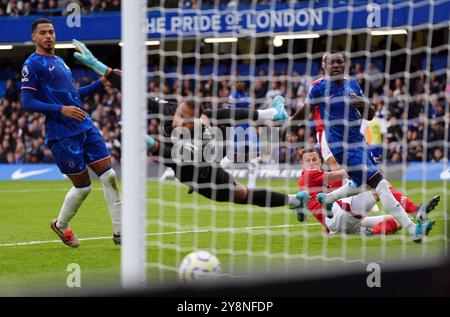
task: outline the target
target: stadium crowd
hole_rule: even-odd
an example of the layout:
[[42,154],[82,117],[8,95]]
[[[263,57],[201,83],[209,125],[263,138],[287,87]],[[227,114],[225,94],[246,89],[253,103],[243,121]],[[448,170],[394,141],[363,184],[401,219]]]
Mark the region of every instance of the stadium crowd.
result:
[[[352,75],[357,77],[362,87],[372,100],[376,108],[376,118],[366,125],[364,132],[374,154],[384,161],[399,163],[405,161],[425,161],[442,162],[450,155],[444,141],[449,138],[445,122],[449,122],[450,84],[446,84],[446,77],[433,75],[428,79],[423,71],[414,76],[408,81],[400,77],[385,85],[382,70],[383,66],[372,64],[365,71],[360,63],[354,62],[352,66]],[[49,162],[53,160],[50,152],[44,143],[44,119],[41,115],[21,111],[20,100],[20,74],[16,72],[21,66],[11,64],[8,59],[2,59],[0,65],[0,163]],[[288,74],[288,70],[278,68],[269,73],[268,68],[257,68],[258,74],[254,81],[246,83],[247,91],[256,108],[267,107],[274,95],[283,94],[288,102],[292,114],[305,102],[309,83],[314,79],[294,71]],[[191,76],[178,76],[172,78],[155,76],[151,77],[148,88],[152,94],[171,98],[191,96],[202,98],[203,108],[220,107],[225,106],[231,93],[235,90],[235,81],[233,76],[218,81],[208,80],[193,80]],[[79,3],[83,14],[120,10],[120,0],[0,0],[0,16],[55,15],[65,15],[67,4],[75,2]],[[120,161],[120,128],[118,124],[121,114],[121,94],[117,91],[107,88],[85,100],[85,107],[101,130],[111,152],[114,164]],[[282,137],[283,144],[280,148],[280,162],[298,164],[302,144],[315,142],[315,128],[307,120],[307,125],[293,125],[284,129]],[[147,0],[148,7],[163,6],[167,8],[202,8],[206,6],[230,6],[255,3],[255,0],[184,0],[180,1],[167,0],[161,1]],[[149,125],[149,134],[157,134],[158,123],[153,119]],[[88,76],[74,78],[78,80],[77,84],[83,86],[92,81]],[[257,4],[273,4],[274,0],[256,0]],[[393,68],[403,63],[391,62],[391,73],[396,72]],[[160,66],[154,65],[153,72],[158,71]]]
[[[443,162],[445,158],[444,141],[446,137],[445,116],[450,116],[446,109],[450,100],[450,85],[445,85],[445,77],[433,76],[428,80],[423,72],[407,85],[403,79],[397,79],[390,85],[384,85],[381,72],[373,66],[365,76],[359,64],[353,64],[352,72],[359,80],[362,87],[368,89],[370,97],[376,108],[375,127],[371,127],[372,135],[366,135],[375,152],[385,149],[382,159],[389,162],[400,163],[406,161],[424,161]],[[7,80],[5,90],[0,92],[0,163],[49,162],[53,160],[50,152],[44,143],[44,118],[38,114],[21,111],[19,74],[16,74],[16,80],[12,79]],[[234,89],[235,82],[229,78],[215,83],[212,79],[196,82],[191,79],[177,79],[172,82],[154,76],[149,82],[149,92],[155,95],[173,97],[197,96],[203,99],[203,108],[221,107],[226,106],[230,94]],[[266,107],[273,96],[280,93],[286,97],[292,114],[305,102],[308,86],[312,79],[294,72],[290,78],[285,71],[269,76],[261,69],[259,75],[251,85],[247,84],[247,89],[251,89],[250,97],[255,101],[255,108]],[[110,150],[114,163],[120,162],[120,148],[121,136],[119,123],[121,115],[121,93],[111,88],[107,88],[84,100],[84,105],[103,135]],[[282,136],[283,144],[280,148],[280,160],[287,163],[298,164],[300,158],[301,144],[315,142],[314,126],[305,125],[295,125],[285,128]],[[149,122],[148,132],[156,135],[158,125],[155,118]],[[91,78],[85,76],[76,84],[82,86],[92,82]],[[270,82],[266,78],[274,78]],[[379,137],[373,137],[377,132]],[[369,81],[366,86],[367,77]]]
[[[360,64],[354,63],[352,69],[352,75],[358,78],[361,86],[368,94],[376,108],[376,117],[364,132],[375,156],[385,161],[400,163],[404,161],[422,161],[443,162],[445,158],[444,148],[445,132],[445,116],[449,117],[448,109],[450,100],[450,85],[445,85],[445,78],[434,75],[428,80],[422,72],[410,81],[409,85],[402,79],[397,79],[390,85],[385,85],[381,71],[373,64],[365,75]],[[273,80],[269,81],[261,78],[267,78],[265,71],[260,69],[259,75],[252,84],[248,85],[252,92],[250,96],[255,102],[255,108],[266,107],[270,104],[272,97],[278,94],[286,96],[292,114],[303,105],[307,95],[308,85],[313,79],[295,72],[289,77],[285,70],[273,75]],[[150,92],[156,95],[165,95],[198,96],[206,100],[203,104],[203,108],[211,108],[215,99],[218,108],[227,104],[228,97],[233,89],[233,83],[226,79],[215,84],[212,79],[205,81],[201,81],[196,88],[195,81],[186,79],[181,81],[177,80],[171,84],[166,81],[160,82],[155,79],[150,82],[149,87]],[[285,142],[280,149],[280,157],[282,162],[298,164],[301,152],[300,145],[306,143],[315,143],[315,137],[314,126],[294,125],[284,131],[282,138]],[[318,77],[324,74],[320,73]]]
[[[67,7],[69,3],[77,3],[81,6],[82,14],[87,14],[111,11],[120,11],[121,0],[0,0],[0,16],[25,16],[34,15],[57,16],[68,14]],[[248,5],[253,3],[262,4],[267,4],[289,2],[286,0],[279,1],[269,0],[239,0],[184,0],[180,1],[170,0],[147,0],[148,8],[155,7],[175,8],[188,9],[207,8],[215,5],[232,7],[238,5]]]
[[269,4],[293,2],[298,2],[302,0],[293,1],[285,0],[184,0],[180,1],[172,0],[166,0],[162,1],[156,0],[148,0],[148,7],[152,7],[163,6],[166,8],[176,8],[191,9],[204,8],[216,6],[226,6],[231,7],[239,5],[265,4]]
[[66,15],[70,12],[65,9],[71,3],[78,3],[80,6],[82,15],[83,14],[99,13],[109,11],[120,11],[121,4],[120,0],[0,0],[0,17],[5,16],[30,16],[34,15],[57,16]]

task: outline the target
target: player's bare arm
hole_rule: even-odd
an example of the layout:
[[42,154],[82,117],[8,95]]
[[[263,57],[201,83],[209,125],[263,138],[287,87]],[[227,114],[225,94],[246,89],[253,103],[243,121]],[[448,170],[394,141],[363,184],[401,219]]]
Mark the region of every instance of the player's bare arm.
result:
[[69,105],[67,106],[63,106],[61,109],[61,114],[62,114],[67,117],[74,119],[78,121],[82,121],[85,120],[87,115],[85,111],[82,109],[76,106],[73,106]]
[[310,111],[310,106],[306,103],[304,104],[290,117],[289,116],[289,121],[292,122],[296,122],[301,120],[305,120],[309,115]]
[[348,176],[344,169],[339,170],[326,173],[326,180],[328,184],[336,182],[341,181],[347,178]]
[[360,112],[364,119],[368,120],[372,120],[375,114],[375,109],[373,105],[371,103],[368,98],[354,94],[350,94],[349,102],[350,106],[357,108],[359,112]]

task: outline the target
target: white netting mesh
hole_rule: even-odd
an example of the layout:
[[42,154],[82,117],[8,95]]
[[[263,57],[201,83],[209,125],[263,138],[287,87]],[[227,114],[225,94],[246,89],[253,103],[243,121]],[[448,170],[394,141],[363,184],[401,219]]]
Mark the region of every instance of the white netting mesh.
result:
[[[450,86],[447,82],[449,51],[449,22],[440,19],[438,11],[448,7],[447,1],[394,1],[370,4],[360,1],[351,1],[343,4],[332,1],[200,1],[149,2],[149,16],[161,19],[149,19],[149,29],[161,34],[159,46],[149,46],[149,95],[181,101],[191,97],[206,109],[220,109],[230,104],[230,95],[234,96],[234,106],[243,102],[236,99],[236,92],[256,109],[267,109],[276,93],[286,97],[288,113],[292,114],[304,104],[311,81],[322,76],[321,63],[324,53],[336,50],[346,53],[351,62],[351,75],[358,80],[365,94],[375,106],[376,118],[366,126],[364,133],[374,155],[380,158],[382,172],[394,186],[418,205],[439,194],[442,201],[429,217],[436,220],[435,228],[421,245],[412,243],[410,235],[403,230],[394,235],[369,237],[347,234],[328,235],[317,220],[310,214],[305,222],[298,222],[294,213],[286,207],[271,208],[211,201],[195,193],[188,195],[188,187],[173,178],[173,173],[162,164],[157,165],[158,157],[150,156],[154,179],[149,182],[147,244],[149,283],[174,281],[181,259],[193,250],[205,249],[216,255],[222,263],[225,274],[246,275],[262,271],[299,270],[346,263],[420,259],[447,253],[448,217],[448,180],[441,181],[440,176],[448,177],[449,103]],[[291,194],[297,192],[301,151],[304,146],[316,143],[315,125],[311,117],[304,121],[292,122],[283,126],[280,133],[279,164],[263,163],[259,164],[257,187]],[[210,24],[209,32],[196,29],[193,16],[202,17]],[[228,16],[241,27],[211,31],[214,24],[223,26]],[[273,42],[277,35],[305,35],[318,34],[312,39],[285,39]],[[228,170],[242,183],[247,183],[248,166],[241,170]],[[370,32],[385,29],[405,30],[404,34],[379,36]],[[155,136],[160,133],[159,122],[151,118],[148,133]],[[205,38],[238,37],[227,43],[206,43]],[[237,86],[239,80],[246,84],[242,93]],[[263,30],[251,28],[252,23]]]

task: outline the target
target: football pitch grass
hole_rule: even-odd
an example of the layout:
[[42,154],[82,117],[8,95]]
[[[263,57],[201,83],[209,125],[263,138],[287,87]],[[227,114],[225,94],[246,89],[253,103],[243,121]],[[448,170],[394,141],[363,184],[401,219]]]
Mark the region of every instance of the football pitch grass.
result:
[[[288,208],[264,208],[226,203],[214,203],[196,194],[187,194],[187,187],[174,181],[168,181],[163,184],[156,181],[149,181],[147,196],[147,237],[148,280],[150,285],[174,282],[177,278],[176,270],[183,257],[191,251],[198,249],[208,250],[217,255],[221,262],[224,273],[239,276],[255,272],[338,268],[352,262],[366,263],[375,261],[407,263],[441,256],[447,251],[445,221],[444,206],[450,206],[450,197],[444,197],[443,182],[428,182],[423,193],[421,182],[407,182],[405,193],[418,204],[424,197],[428,199],[437,194],[441,195],[441,202],[429,218],[436,220],[436,225],[423,244],[414,244],[403,230],[395,235],[385,237],[377,236],[362,238],[358,236],[326,236],[316,220],[309,216],[307,221],[300,223]],[[56,218],[65,195],[71,186],[68,181],[20,181],[16,182],[0,182],[0,296],[78,294],[76,290],[67,288],[66,281],[71,271],[67,271],[67,266],[73,262],[81,267],[81,290],[120,291],[120,248],[112,243],[112,228],[100,182],[94,180],[93,189],[71,224],[82,244],[78,249],[72,249],[62,244],[50,228],[50,220]],[[292,193],[296,191],[296,180],[288,181],[258,181],[259,186],[270,185],[271,189]],[[393,182],[400,190],[401,182]]]

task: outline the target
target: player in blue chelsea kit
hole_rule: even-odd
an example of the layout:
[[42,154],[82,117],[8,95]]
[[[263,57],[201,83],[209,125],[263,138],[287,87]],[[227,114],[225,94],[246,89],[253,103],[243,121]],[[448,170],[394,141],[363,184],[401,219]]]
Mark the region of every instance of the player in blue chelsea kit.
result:
[[326,76],[316,82],[309,91],[307,104],[310,108],[317,107],[325,127],[327,142],[333,155],[338,163],[344,167],[352,181],[338,189],[328,194],[321,193],[317,195],[317,200],[328,207],[338,199],[359,193],[363,190],[362,185],[366,184],[376,191],[384,208],[405,228],[413,235],[413,241],[420,243],[424,234],[428,234],[434,224],[433,220],[424,224],[421,220],[416,226],[410,219],[402,207],[396,200],[389,189],[389,184],[383,177],[372,157],[364,137],[360,132],[361,118],[371,120],[374,114],[374,110],[368,99],[364,97],[361,88],[356,80],[344,76],[346,69],[346,60],[344,54],[338,53],[332,53],[327,56],[325,66]]
[[91,190],[91,183],[87,168],[88,165],[99,177],[102,183],[105,197],[110,213],[113,225],[113,240],[116,245],[121,243],[120,231],[121,217],[121,201],[115,173],[111,166],[110,154],[102,137],[89,115],[83,107],[82,99],[102,87],[105,79],[99,80],[87,86],[78,89],[74,84],[70,68],[64,63],[63,59],[55,55],[55,31],[51,21],[46,19],[40,19],[33,22],[32,27],[32,38],[36,46],[36,51],[28,57],[22,67],[22,79],[21,92],[23,106],[25,110],[43,113],[46,118],[45,124],[46,142],[61,172],[67,175],[74,185],[66,195],[58,218],[51,221],[51,228],[61,239],[65,244],[71,247],[78,247],[80,243],[70,227],[69,223]]

